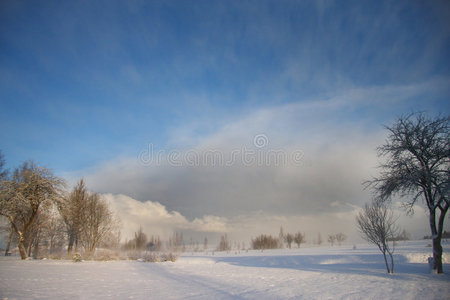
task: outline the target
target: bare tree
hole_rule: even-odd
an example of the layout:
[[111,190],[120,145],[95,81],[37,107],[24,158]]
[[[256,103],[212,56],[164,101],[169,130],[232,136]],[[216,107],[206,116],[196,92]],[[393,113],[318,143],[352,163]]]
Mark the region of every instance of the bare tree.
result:
[[291,233],[287,233],[285,236],[285,240],[288,246],[288,248],[291,248],[292,243],[294,239],[294,237]]
[[154,251],[160,251],[162,248],[162,244],[161,240],[159,236],[154,236],[152,235],[149,241],[146,246],[147,250]]
[[450,117],[438,117],[433,119],[427,118],[422,112],[402,117],[391,127],[386,127],[389,133],[386,143],[378,148],[378,156],[385,158],[385,162],[381,166],[381,175],[365,183],[372,188],[379,201],[387,201],[396,195],[407,199],[405,204],[408,211],[412,212],[413,205],[420,199],[424,200],[428,209],[429,222],[433,243],[433,249],[434,269],[439,273],[443,273],[442,262],[442,249],[441,242],[445,216],[449,208],[450,178]]
[[1,184],[0,209],[0,214],[7,217],[19,239],[18,244],[19,251],[22,259],[27,258],[25,244],[30,243],[27,239],[30,235],[30,231],[40,211],[52,201],[57,201],[60,197],[62,188],[64,184],[62,180],[54,175],[47,169],[36,165],[32,162],[26,162],[20,167],[15,170],[11,180],[3,180]]
[[47,216],[46,211],[41,209],[37,214],[33,223],[30,227],[26,236],[24,245],[28,256],[31,256],[36,259],[39,255],[39,252],[44,229],[47,219],[46,221]]
[[17,243],[17,240],[14,229],[12,225],[6,217],[0,216],[0,223],[1,221],[0,231],[3,235],[7,235],[7,242],[4,253],[6,257],[7,256],[10,255],[10,251],[11,247],[12,244]]
[[[392,274],[394,271],[394,262],[393,255],[395,242],[392,240],[394,236],[398,234],[398,229],[395,224],[395,220],[392,211],[384,204],[378,201],[373,201],[371,205],[366,205],[363,211],[358,214],[356,218],[358,228],[363,238],[369,242],[375,244],[383,254],[387,272]],[[390,258],[390,267],[389,265],[386,254],[388,254]],[[391,240],[392,246],[389,246],[389,240]]]
[[118,223],[114,215],[105,200],[97,193],[92,193],[88,196],[85,208],[85,217],[81,229],[81,241],[85,250],[89,256],[93,255],[97,246],[114,230]]
[[134,249],[137,250],[144,250],[146,247],[148,239],[146,234],[143,231],[142,227],[141,225],[139,229],[136,233],[135,231],[134,245]]
[[305,237],[305,235],[299,232],[297,232],[294,236],[294,241],[297,245],[299,249],[300,247],[300,245],[305,242],[306,242]]
[[231,250],[231,244],[228,238],[227,234],[225,234],[221,236],[220,242],[217,248],[217,251],[227,251]]
[[336,237],[333,233],[332,235],[328,235],[328,242],[329,242],[331,246],[333,246],[336,240]]
[[347,236],[343,233],[338,233],[335,235],[335,239],[339,246],[347,239]]
[[63,219],[66,227],[66,231],[68,240],[68,244],[67,251],[69,256],[73,250],[74,245],[75,247],[75,251],[78,251],[78,245],[82,228],[82,224],[85,222],[86,212],[87,199],[89,195],[83,179],[81,179],[69,194],[66,195],[59,203],[58,208]]

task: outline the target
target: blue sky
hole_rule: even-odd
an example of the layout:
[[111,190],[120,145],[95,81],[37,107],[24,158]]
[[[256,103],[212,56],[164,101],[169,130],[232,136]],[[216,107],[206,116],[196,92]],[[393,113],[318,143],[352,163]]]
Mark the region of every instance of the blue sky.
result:
[[[211,133],[227,122],[258,108],[331,97],[345,89],[392,85],[413,85],[436,79],[447,81],[449,77],[450,29],[448,3],[436,1],[271,1],[97,1],[50,1],[42,2],[2,1],[0,9],[0,67],[1,131],[2,149],[10,166],[31,158],[60,172],[79,170],[122,155],[133,156],[149,142],[166,148],[172,131],[190,124],[199,135]],[[448,88],[441,88],[433,95],[413,95],[401,104],[382,108],[364,105],[346,113],[343,118],[357,119],[371,115],[383,122],[400,113],[419,109],[435,112],[444,110],[448,112]]]
[[[181,213],[190,220],[207,215],[232,216],[256,211],[281,215],[316,213],[326,205],[330,214],[360,208],[369,197],[361,188],[361,181],[370,177],[376,164],[376,146],[383,142],[385,134],[382,124],[390,124],[397,116],[414,111],[425,111],[432,115],[449,112],[450,80],[450,5],[448,1],[61,1],[5,1],[0,3],[0,146],[10,168],[32,158],[72,182],[82,176],[87,179],[89,187],[99,192],[130,196],[139,201],[149,200]],[[245,168],[241,165],[220,169],[209,166],[172,168],[165,166],[143,166],[137,157],[150,145],[163,152],[215,149],[225,152],[232,148],[241,149],[261,133],[268,137],[272,149],[294,150],[301,149],[305,155],[304,168],[294,172],[292,167]]]

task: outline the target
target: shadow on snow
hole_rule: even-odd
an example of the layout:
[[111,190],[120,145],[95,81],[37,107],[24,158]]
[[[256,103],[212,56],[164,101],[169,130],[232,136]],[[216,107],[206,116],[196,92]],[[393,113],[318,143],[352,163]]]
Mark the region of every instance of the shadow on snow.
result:
[[[283,255],[277,256],[267,255],[267,256],[219,257],[214,259],[217,263],[222,262],[237,266],[250,267],[291,269],[314,272],[379,276],[402,280],[408,278],[412,275],[417,276],[436,276],[437,280],[450,281],[450,274],[436,275],[430,273],[428,264],[424,263],[410,263],[404,255],[400,254],[394,255],[394,275],[387,274],[382,254],[369,254],[341,255],[337,254],[335,255],[297,255],[287,256]],[[444,264],[444,270],[450,270],[450,264]]]

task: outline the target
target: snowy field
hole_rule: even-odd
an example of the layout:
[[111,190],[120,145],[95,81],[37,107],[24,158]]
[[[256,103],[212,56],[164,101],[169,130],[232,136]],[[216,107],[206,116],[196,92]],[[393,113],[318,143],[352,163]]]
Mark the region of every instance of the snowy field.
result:
[[15,299],[288,299],[292,298],[299,299],[450,299],[450,283],[449,244],[444,242],[445,261],[444,270],[448,274],[441,275],[431,274],[426,259],[432,253],[427,241],[401,242],[397,247],[395,257],[396,263],[394,276],[386,274],[382,256],[376,248],[366,245],[358,245],[356,249],[351,246],[306,248],[300,249],[219,253],[183,254],[177,262],[151,263],[131,261],[94,262],[90,261],[80,262],[43,260],[37,261],[22,261],[15,257],[0,258],[0,298]]

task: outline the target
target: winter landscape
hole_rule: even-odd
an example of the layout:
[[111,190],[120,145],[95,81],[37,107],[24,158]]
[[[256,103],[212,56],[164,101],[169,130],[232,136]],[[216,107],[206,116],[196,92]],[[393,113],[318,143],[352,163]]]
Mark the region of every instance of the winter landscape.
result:
[[450,256],[450,0],[65,0],[0,0],[0,299],[450,299]]
[[[112,261],[102,262],[86,261],[77,263],[65,260],[20,261],[17,257],[0,257],[0,296],[4,299],[448,299],[450,292],[450,274],[440,275],[430,273],[427,261],[430,253],[429,240],[399,242],[395,252],[396,270],[395,274],[386,274],[382,257],[378,249],[367,245],[307,247],[299,249],[260,250],[220,252],[185,253],[175,262],[148,263],[136,261]],[[446,271],[450,268],[448,253],[444,258]],[[444,244],[446,254],[450,249],[450,242]]]

